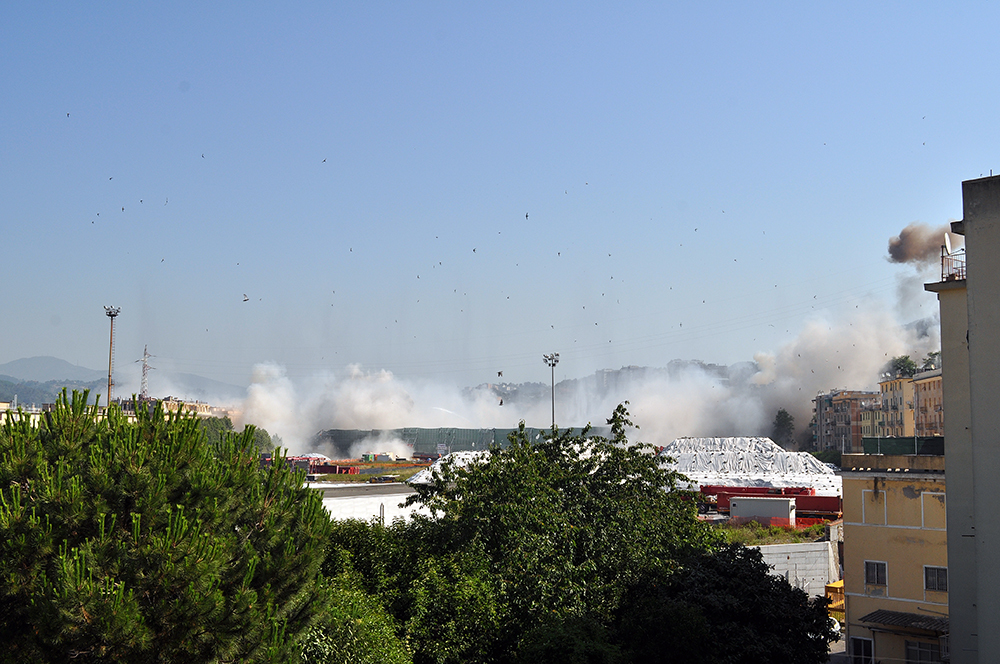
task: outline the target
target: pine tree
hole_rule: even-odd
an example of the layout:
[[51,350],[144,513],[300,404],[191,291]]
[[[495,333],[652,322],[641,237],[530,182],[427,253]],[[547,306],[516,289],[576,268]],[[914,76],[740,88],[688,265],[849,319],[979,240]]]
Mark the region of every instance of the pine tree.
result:
[[3,645],[0,661],[205,662],[244,662],[289,661],[322,607],[318,574],[331,524],[318,495],[302,486],[302,478],[278,458],[270,468],[261,469],[251,428],[224,436],[210,444],[194,416],[165,413],[159,404],[149,409],[138,408],[134,422],[113,407],[103,414],[87,403],[87,393],[64,393],[53,410],[34,422],[26,415],[9,415],[0,428],[0,641]]

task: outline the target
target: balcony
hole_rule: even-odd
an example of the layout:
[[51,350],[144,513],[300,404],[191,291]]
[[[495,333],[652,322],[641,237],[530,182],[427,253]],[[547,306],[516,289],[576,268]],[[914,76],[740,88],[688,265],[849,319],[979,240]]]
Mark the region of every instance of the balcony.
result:
[[949,254],[944,246],[941,248],[941,281],[945,282],[950,281],[966,280],[966,257],[964,249],[959,249],[957,253]]

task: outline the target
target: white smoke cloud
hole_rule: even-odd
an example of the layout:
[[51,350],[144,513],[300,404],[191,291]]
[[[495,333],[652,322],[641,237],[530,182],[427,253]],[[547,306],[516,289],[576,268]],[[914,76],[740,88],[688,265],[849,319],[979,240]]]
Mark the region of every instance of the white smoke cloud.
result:
[[[797,432],[803,432],[811,420],[812,400],[818,393],[833,389],[876,390],[879,371],[893,356],[908,354],[918,361],[939,346],[936,324],[899,326],[884,305],[859,305],[852,315],[839,319],[816,318],[806,324],[799,336],[774,351],[757,353],[752,363],[730,367],[728,378],[691,362],[680,371],[647,371],[619,380],[614,390],[602,389],[595,377],[556,387],[556,419],[562,426],[603,425],[618,404],[628,399],[633,421],[641,428],[633,438],[662,446],[681,436],[742,436],[769,435],[776,412],[783,407],[793,415]],[[367,371],[356,365],[348,366],[341,376],[326,375],[293,382],[277,364],[258,364],[243,407],[243,422],[254,423],[279,436],[292,453],[310,452],[314,434],[327,429],[383,430],[410,427],[511,428],[523,419],[529,426],[549,427],[551,405],[547,398],[524,404],[523,399],[508,400],[500,407],[498,395],[489,389],[464,390],[427,381],[404,381],[387,371]],[[403,441],[374,437],[357,444],[350,454],[388,452],[399,457],[412,454]]]
[[[508,428],[516,426],[520,419],[539,421],[536,412],[546,412],[545,404],[522,407],[513,404],[500,406],[499,399],[487,390],[476,390],[466,395],[458,388],[425,381],[403,381],[386,370],[366,371],[357,365],[349,365],[341,376],[327,374],[294,382],[279,365],[267,363],[256,365],[238,426],[251,423],[281,437],[283,445],[293,453],[309,452],[315,433],[329,429],[379,430],[412,427]],[[390,452],[399,456],[408,455],[412,452],[400,441],[376,438],[358,445],[358,450],[351,449],[352,457],[364,452]]]

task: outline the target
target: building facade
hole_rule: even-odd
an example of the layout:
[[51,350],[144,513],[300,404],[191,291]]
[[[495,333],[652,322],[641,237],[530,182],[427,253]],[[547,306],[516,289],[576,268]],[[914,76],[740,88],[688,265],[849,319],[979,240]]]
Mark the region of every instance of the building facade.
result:
[[861,416],[865,405],[880,398],[879,394],[872,392],[844,390],[833,390],[829,393],[817,395],[813,401],[814,421],[815,430],[814,445],[817,450],[836,449],[846,453],[861,450],[861,442],[864,435]]
[[881,411],[878,424],[876,426],[876,437],[911,437],[915,435],[914,400],[913,380],[909,377],[900,375],[886,375],[879,381],[879,386],[881,401]]
[[858,454],[843,456],[844,525],[844,585],[847,646],[854,662],[861,664],[881,662],[941,662],[948,649],[948,556],[946,520],[945,459],[939,455],[907,455]]
[[916,374],[913,378],[913,394],[915,435],[919,437],[944,436],[944,414],[943,399],[942,370],[938,368]]
[[949,414],[945,424],[946,460],[953,489],[948,502],[948,557],[951,562],[949,604],[952,628],[949,641],[951,661],[957,664],[1000,662],[1000,632],[997,628],[997,617],[1000,613],[1000,567],[996,563],[996,552],[1000,550],[1000,495],[995,489],[1000,470],[1000,447],[997,443],[1000,430],[1000,397],[997,390],[1000,379],[1000,193],[1000,176],[962,182],[964,219],[951,223],[951,232],[965,236],[965,253],[952,253],[942,249],[941,281],[925,285],[926,290],[937,293],[941,319],[943,408]]

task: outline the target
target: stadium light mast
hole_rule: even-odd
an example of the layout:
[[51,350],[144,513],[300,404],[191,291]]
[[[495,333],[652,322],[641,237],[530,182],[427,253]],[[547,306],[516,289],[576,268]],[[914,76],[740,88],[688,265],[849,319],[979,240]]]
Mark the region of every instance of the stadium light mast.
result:
[[114,342],[113,344],[115,318],[120,314],[120,307],[106,306],[104,308],[107,316],[110,318],[110,337],[109,360],[108,387],[107,406],[110,407],[112,398],[113,380],[113,358]]
[[554,399],[554,369],[559,361],[559,353],[553,353],[549,354],[543,354],[543,360],[547,366],[551,367],[552,377],[552,426],[554,430],[555,428]]

